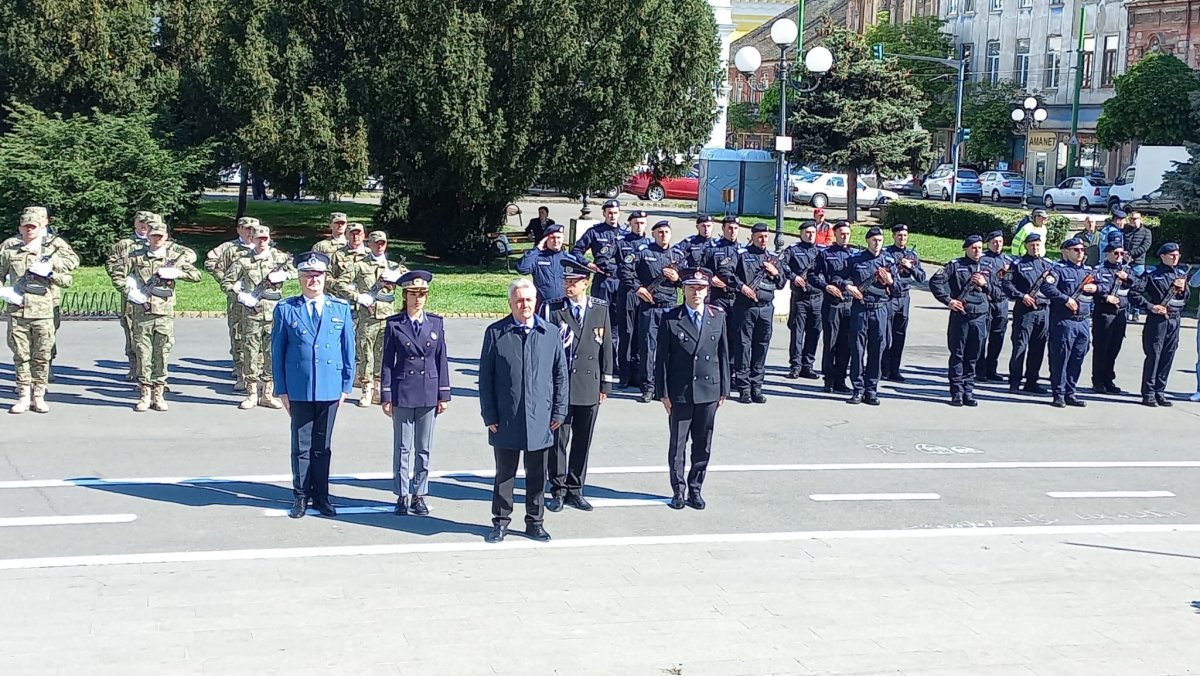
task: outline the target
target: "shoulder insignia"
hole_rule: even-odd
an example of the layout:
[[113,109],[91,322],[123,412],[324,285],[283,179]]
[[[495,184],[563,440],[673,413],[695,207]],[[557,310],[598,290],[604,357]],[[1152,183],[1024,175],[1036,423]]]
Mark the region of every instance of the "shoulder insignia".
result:
[[629,263],[633,262],[636,258],[636,256],[633,252],[629,254],[624,257],[624,262]]
[[442,315],[430,312],[425,312],[426,316],[431,318],[442,319]]
[[348,305],[348,302],[342,298],[330,296],[326,296],[326,300],[343,305]]
[[592,297],[591,300],[593,306],[607,306],[610,304],[604,299]]
[[709,308],[710,312],[718,313],[722,314],[725,313],[725,309],[720,306],[714,306],[710,305]]

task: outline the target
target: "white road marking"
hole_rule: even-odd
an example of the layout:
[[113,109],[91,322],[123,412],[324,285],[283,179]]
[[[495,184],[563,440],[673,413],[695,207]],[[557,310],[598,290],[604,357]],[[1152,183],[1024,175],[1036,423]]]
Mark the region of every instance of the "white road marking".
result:
[[850,501],[891,501],[914,500],[938,500],[942,497],[936,493],[876,493],[874,494],[813,494],[809,496],[810,500],[821,502]]
[[29,517],[14,517],[0,518],[0,527],[48,526],[63,525],[96,524],[127,523],[136,520],[136,514],[99,514],[95,515],[53,516]]
[[1159,490],[1161,491],[1083,491],[1071,492],[1065,491],[1047,492],[1046,495],[1052,498],[1144,498],[1177,497],[1173,492]]
[[576,549],[598,547],[621,547],[789,542],[820,540],[881,540],[1010,536],[1025,537],[1040,535],[1138,534],[1179,532],[1200,533],[1199,524],[1141,524],[1005,527],[969,529],[927,529],[745,533],[562,539],[540,544],[526,539],[514,531],[504,543],[490,544],[475,540],[457,542],[232,550],[193,551],[54,557],[0,560],[0,570],[24,570],[54,568],[260,560],[298,559],[329,557],[399,555],[430,553],[458,553],[534,549]]
[[[589,502],[596,508],[627,507],[655,506],[667,504],[671,498],[589,498]],[[335,505],[339,517],[346,515],[379,514],[392,514],[394,506],[388,505]],[[286,516],[290,510],[284,509],[269,508],[262,511],[263,516],[272,517]],[[517,493],[514,497],[515,503],[521,503],[524,495]],[[320,514],[315,509],[309,509],[305,514],[315,516]]]
[[[710,465],[707,471],[711,473],[748,472],[887,471],[976,470],[1048,469],[1154,469],[1158,468],[1191,469],[1200,468],[1200,461],[1020,461],[998,462],[912,462],[725,465]],[[11,489],[72,487],[96,487],[126,485],[196,485],[230,483],[291,483],[291,474],[260,475],[143,477],[105,479],[97,477],[0,481],[0,490]],[[626,466],[589,468],[588,473],[594,475],[651,474],[667,473],[668,468],[664,465]],[[429,476],[436,479],[489,479],[495,476],[493,468],[476,470],[432,471]],[[333,482],[392,480],[391,472],[365,472],[331,476]]]

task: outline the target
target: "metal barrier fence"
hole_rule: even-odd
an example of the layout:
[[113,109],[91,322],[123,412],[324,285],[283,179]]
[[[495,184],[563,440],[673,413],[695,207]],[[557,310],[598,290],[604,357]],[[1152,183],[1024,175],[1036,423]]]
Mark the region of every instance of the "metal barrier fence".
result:
[[83,318],[114,317],[119,315],[123,304],[123,300],[120,294],[115,291],[76,291],[66,290],[63,295],[61,309],[62,317]]

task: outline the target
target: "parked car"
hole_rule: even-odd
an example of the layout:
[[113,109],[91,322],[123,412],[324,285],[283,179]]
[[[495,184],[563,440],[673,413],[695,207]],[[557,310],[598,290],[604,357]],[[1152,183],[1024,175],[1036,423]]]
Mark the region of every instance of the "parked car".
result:
[[1053,209],[1060,205],[1075,205],[1079,212],[1086,213],[1093,206],[1103,207],[1107,205],[1111,186],[1105,179],[1093,177],[1071,177],[1062,181],[1054,188],[1047,189],[1043,195],[1043,204],[1048,209]]
[[[937,197],[948,201],[951,196],[954,171],[951,165],[943,165],[927,177],[921,188],[921,196],[926,199]],[[974,169],[959,168],[956,181],[957,187],[956,194],[957,198],[973,200],[978,203],[982,201],[982,188],[979,175]]]
[[1160,190],[1126,202],[1124,206],[1127,211],[1136,210],[1146,214],[1158,214],[1172,212],[1179,212],[1183,210],[1181,202],[1177,199],[1166,195]]
[[1032,189],[1027,183],[1024,177],[1018,172],[1010,171],[995,170],[987,171],[980,175],[982,194],[988,196],[994,203],[1009,199],[1020,200],[1031,195]]
[[[822,173],[811,181],[800,183],[794,186],[791,197],[793,202],[808,204],[816,208],[823,208],[830,204],[846,205],[848,196],[847,179],[844,174]],[[899,198],[898,193],[869,187],[860,179],[857,184],[857,201],[860,206],[880,205]]]
[[881,187],[885,190],[892,191],[904,195],[911,195],[920,193],[915,177],[910,174],[905,177],[897,178],[884,181]]
[[699,172],[698,166],[694,166],[683,175],[678,177],[664,177],[658,180],[652,171],[648,169],[637,171],[622,184],[621,191],[635,195],[644,200],[655,201],[660,201],[664,199],[676,199],[697,200],[699,188],[698,184]]

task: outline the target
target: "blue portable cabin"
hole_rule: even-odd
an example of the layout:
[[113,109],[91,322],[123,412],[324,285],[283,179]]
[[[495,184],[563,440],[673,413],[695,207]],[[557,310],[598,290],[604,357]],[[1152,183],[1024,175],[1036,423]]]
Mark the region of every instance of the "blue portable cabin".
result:
[[[719,148],[706,148],[701,151],[699,159],[698,202],[697,209],[699,213],[723,214],[727,212],[735,214],[774,214],[776,202],[776,162],[772,153],[762,150],[734,150]],[[727,206],[722,200],[722,190],[729,188],[735,191],[733,203]]]

